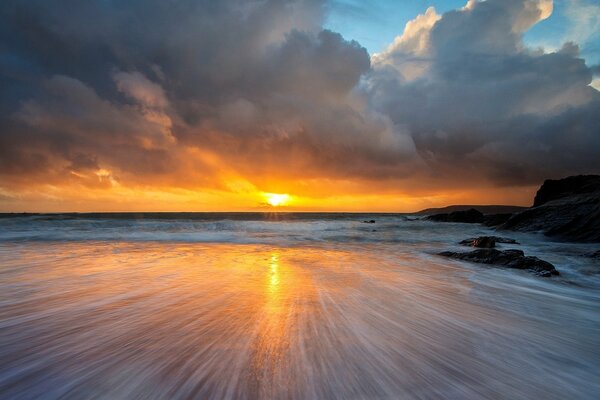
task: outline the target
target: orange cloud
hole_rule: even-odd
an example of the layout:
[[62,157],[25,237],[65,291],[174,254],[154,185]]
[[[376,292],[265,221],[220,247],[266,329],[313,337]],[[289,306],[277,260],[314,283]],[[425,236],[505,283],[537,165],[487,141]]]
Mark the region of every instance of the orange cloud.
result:
[[[455,203],[529,203],[534,188],[545,178],[600,171],[598,134],[600,95],[591,85],[597,69],[588,67],[573,42],[552,53],[525,47],[522,34],[553,11],[551,0],[469,1],[466,7],[441,15],[432,8],[408,23],[402,34],[383,53],[372,57],[357,43],[321,27],[326,10],[320,1],[267,2],[219,1],[207,8],[207,2],[185,1],[176,6],[157,0],[123,5],[97,1],[72,3],[68,11],[43,1],[17,8],[0,5],[1,36],[6,63],[0,73],[0,211],[127,211],[131,210],[250,211],[275,209],[294,211],[410,211]],[[288,201],[266,200],[264,193],[289,195]],[[95,23],[84,24],[92,14]]]

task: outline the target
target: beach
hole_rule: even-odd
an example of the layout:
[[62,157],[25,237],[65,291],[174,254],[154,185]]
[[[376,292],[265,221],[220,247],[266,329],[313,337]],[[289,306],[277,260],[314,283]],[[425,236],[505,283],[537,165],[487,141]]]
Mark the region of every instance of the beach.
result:
[[[435,255],[463,238],[490,231],[482,226],[437,223],[395,215],[319,215],[243,217],[228,215],[159,218],[43,217],[2,218],[0,233],[0,399],[207,399],[532,399],[593,399],[600,391],[596,376],[600,363],[600,282],[597,262],[582,257],[590,245],[553,243],[533,234],[515,233],[525,251],[553,262],[562,275],[544,279],[529,273],[448,260]],[[373,218],[376,224],[362,223]]]

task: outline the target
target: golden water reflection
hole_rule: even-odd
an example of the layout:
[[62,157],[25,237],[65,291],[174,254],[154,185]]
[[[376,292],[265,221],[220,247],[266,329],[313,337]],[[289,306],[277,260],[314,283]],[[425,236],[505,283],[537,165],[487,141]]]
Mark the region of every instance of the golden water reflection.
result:
[[269,287],[271,292],[276,292],[280,281],[279,270],[279,263],[278,265],[279,257],[279,253],[272,253],[270,261],[270,273],[271,271],[270,279],[270,283]]
[[[354,248],[278,247],[263,245],[144,243],[89,243],[49,243],[0,245],[2,294],[0,312],[2,332],[0,351],[0,398],[50,398],[239,399],[436,398],[435,394],[450,393],[455,398],[554,398],[555,393],[580,394],[595,378],[594,354],[600,343],[590,332],[576,333],[577,317],[586,305],[578,300],[544,314],[535,310],[557,302],[539,298],[541,292],[509,290],[500,285],[488,289],[485,285],[474,286],[466,271],[457,265],[396,251],[396,245]],[[571,378],[573,385],[558,387],[547,380],[547,369],[561,375],[560,360],[572,357],[582,361],[576,375],[566,371],[558,383]],[[527,309],[485,305],[494,298],[529,305]],[[529,362],[540,359],[540,345],[553,357],[544,357],[544,368],[531,369]],[[558,314],[564,323],[559,326],[554,319]]]

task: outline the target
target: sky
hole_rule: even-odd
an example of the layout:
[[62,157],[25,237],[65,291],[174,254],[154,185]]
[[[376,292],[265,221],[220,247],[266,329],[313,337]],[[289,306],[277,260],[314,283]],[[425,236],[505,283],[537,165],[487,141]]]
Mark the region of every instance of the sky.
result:
[[171,0],[99,0],[81,1],[2,0],[0,12],[0,211],[371,211],[402,212],[452,204],[531,204],[534,192],[544,179],[600,172],[600,3],[590,0],[381,1],[335,0]]
[[[434,7],[438,13],[443,13],[464,7],[466,0],[439,0],[435,1],[417,0],[380,0],[372,1],[350,0],[336,0],[328,3],[328,12],[324,26],[328,29],[339,32],[346,38],[356,40],[372,54],[383,51],[396,37],[408,21],[412,20],[416,15],[424,13],[429,7]],[[600,63],[600,0],[554,0],[553,11],[550,16],[531,27],[524,35],[524,42],[531,47],[541,47],[552,52],[559,49],[564,42],[571,41],[579,43],[581,56],[594,65]]]

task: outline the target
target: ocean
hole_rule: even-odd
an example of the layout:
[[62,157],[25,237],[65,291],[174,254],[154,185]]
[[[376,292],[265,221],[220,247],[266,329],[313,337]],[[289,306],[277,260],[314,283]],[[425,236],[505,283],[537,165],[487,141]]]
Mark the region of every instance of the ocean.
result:
[[598,248],[592,245],[554,242],[539,234],[500,232],[522,243],[499,247],[519,249],[553,263],[560,272],[559,277],[541,278],[531,273],[445,259],[435,254],[444,250],[467,250],[457,242],[468,237],[499,233],[480,225],[432,222],[402,214],[235,213],[114,213],[96,214],[3,215],[0,219],[0,399],[561,399],[600,399],[600,261],[584,256]]

